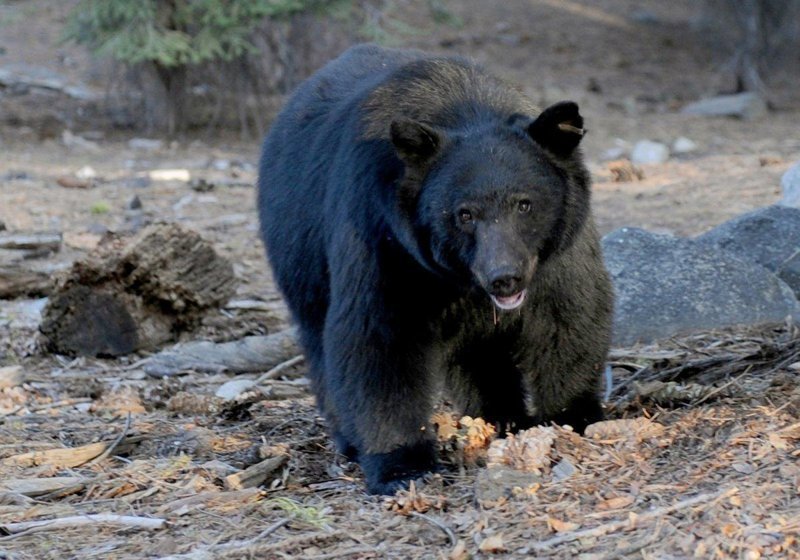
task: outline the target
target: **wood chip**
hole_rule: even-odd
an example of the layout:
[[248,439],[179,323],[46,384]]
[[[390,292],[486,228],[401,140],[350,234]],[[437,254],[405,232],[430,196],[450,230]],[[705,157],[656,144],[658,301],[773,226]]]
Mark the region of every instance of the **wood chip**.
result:
[[225,478],[227,488],[234,490],[239,490],[258,486],[265,481],[268,476],[282,467],[288,460],[288,455],[281,455],[272,457],[253,465],[238,473],[230,475]]
[[479,551],[485,553],[498,553],[505,552],[506,549],[502,535],[496,534],[497,535],[492,535],[483,539],[479,545]]

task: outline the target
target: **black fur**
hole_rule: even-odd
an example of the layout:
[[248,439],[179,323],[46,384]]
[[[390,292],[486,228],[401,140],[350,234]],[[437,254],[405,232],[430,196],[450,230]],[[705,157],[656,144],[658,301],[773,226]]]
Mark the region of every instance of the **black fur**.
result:
[[590,212],[589,177],[577,148],[584,124],[575,103],[564,103],[539,113],[517,91],[467,61],[361,45],[346,52],[300,86],[277,119],[264,144],[259,176],[259,206],[263,236],[276,279],[298,324],[310,368],[311,385],[339,450],[360,461],[371,493],[390,493],[435,467],[430,412],[444,387],[465,412],[516,430],[550,420],[570,424],[578,431],[602,416],[598,392],[610,337],[612,293]]

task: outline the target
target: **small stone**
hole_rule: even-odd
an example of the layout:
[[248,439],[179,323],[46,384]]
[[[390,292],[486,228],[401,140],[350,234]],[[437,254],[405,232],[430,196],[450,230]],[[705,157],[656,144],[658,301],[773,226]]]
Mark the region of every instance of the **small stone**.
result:
[[673,143],[672,148],[672,152],[678,154],[683,154],[692,152],[696,150],[698,146],[695,142],[688,138],[684,137],[678,137]]
[[142,204],[141,199],[137,196],[139,195],[135,195],[129,202],[128,205],[128,209],[133,210],[139,210],[142,208]]
[[6,231],[7,229],[6,223],[1,220],[0,221],[0,231]]
[[225,383],[219,387],[215,393],[215,396],[227,400],[232,400],[244,392],[254,388],[256,385],[254,381],[249,379],[235,379]]
[[163,148],[163,141],[158,139],[138,138],[134,138],[128,141],[128,147],[131,149],[150,152],[159,150]]
[[97,174],[93,167],[87,165],[81,168],[75,173],[75,177],[80,180],[91,180],[97,178]]
[[631,161],[634,165],[649,164],[656,164],[666,162],[669,157],[669,148],[664,144],[647,140],[640,140],[634,147],[631,154]]
[[214,159],[211,163],[211,167],[216,170],[220,171],[224,171],[228,170],[231,166],[230,160],[222,159]]
[[800,161],[788,169],[781,178],[782,198],[779,204],[796,208],[800,208]]
[[573,464],[569,460],[565,458],[563,459],[552,468],[553,479],[557,481],[561,481],[565,480],[573,475],[577,470]]

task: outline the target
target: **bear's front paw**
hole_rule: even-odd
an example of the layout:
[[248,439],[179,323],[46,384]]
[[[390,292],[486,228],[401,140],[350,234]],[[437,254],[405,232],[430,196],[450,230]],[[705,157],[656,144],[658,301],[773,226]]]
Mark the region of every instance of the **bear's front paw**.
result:
[[392,495],[399,490],[408,488],[410,481],[424,477],[436,469],[436,460],[433,442],[423,442],[410,446],[404,446],[390,452],[384,453],[365,454],[360,457],[360,465],[365,474],[368,492],[372,494]]

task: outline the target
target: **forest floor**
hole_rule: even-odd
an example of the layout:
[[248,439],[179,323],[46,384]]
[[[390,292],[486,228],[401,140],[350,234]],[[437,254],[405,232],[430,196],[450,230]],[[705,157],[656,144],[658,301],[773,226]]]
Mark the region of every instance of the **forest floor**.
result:
[[[164,379],[149,378],[137,365],[140,355],[114,359],[74,359],[43,353],[37,342],[39,300],[0,300],[0,369],[20,366],[25,383],[0,388],[0,558],[28,559],[57,558],[522,558],[800,558],[800,339],[793,325],[775,325],[696,334],[651,345],[613,349],[614,390],[606,406],[609,418],[633,421],[599,427],[594,437],[581,438],[561,428],[538,434],[549,441],[540,451],[542,462],[531,472],[474,466],[465,455],[474,435],[464,426],[439,426],[447,469],[424,485],[390,499],[365,495],[361,470],[335,456],[302,377],[303,363],[286,370],[283,379],[264,382],[265,396],[239,411],[214,406],[213,392],[232,377],[192,373]],[[769,75],[773,111],[754,120],[685,116],[678,111],[687,102],[726,90],[725,53],[711,47],[695,2],[517,0],[492,3],[472,0],[448,3],[462,25],[436,28],[406,39],[403,44],[474,57],[520,85],[541,105],[567,98],[579,101],[589,129],[584,150],[594,178],[593,207],[602,234],[626,225],[679,235],[696,235],[732,217],[779,201],[781,173],[800,159],[800,92],[792,82],[800,69],[797,57]],[[200,135],[143,151],[128,145],[132,134],[83,126],[69,131],[88,142],[48,133],[46,116],[66,102],[52,92],[0,97],[0,219],[9,231],[61,231],[63,250],[31,264],[54,273],[95,248],[106,231],[132,231],[140,221],[176,221],[203,234],[233,265],[240,284],[236,299],[263,301],[269,305],[215,312],[189,339],[227,340],[284,329],[289,322],[265,263],[254,207],[258,144]],[[55,29],[72,3],[0,1],[0,68],[20,62],[48,67],[77,80],[92,82],[86,55],[58,44]],[[693,140],[697,149],[642,168],[643,179],[615,182],[605,152],[646,138],[671,145],[679,136]],[[258,487],[237,489],[225,477],[275,454],[289,458]],[[8,531],[14,523],[75,516],[87,523],[50,530]],[[105,513],[165,520],[155,529],[99,522],[88,515]],[[186,181],[147,179],[154,169],[182,169],[214,186],[201,192]],[[99,442],[116,444],[106,458],[76,462],[77,448]],[[66,188],[63,181],[89,165],[97,174],[86,188]],[[407,2],[409,22],[427,30],[416,3]],[[51,479],[52,487],[25,491],[34,479]],[[46,450],[73,449],[61,457]],[[135,197],[142,210],[129,209]]]

